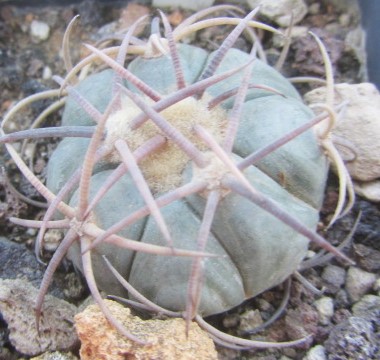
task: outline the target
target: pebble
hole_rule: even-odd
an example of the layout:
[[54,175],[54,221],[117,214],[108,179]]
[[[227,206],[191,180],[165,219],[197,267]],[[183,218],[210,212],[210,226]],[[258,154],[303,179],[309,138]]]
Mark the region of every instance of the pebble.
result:
[[228,314],[223,320],[223,326],[226,328],[232,328],[238,326],[240,319],[238,315],[236,314]]
[[33,228],[27,228],[26,233],[28,236],[32,237],[36,236],[37,232],[37,229]]
[[319,322],[323,325],[328,325],[334,313],[334,303],[332,298],[328,297],[325,296],[315,301],[314,304],[318,312],[319,316]]
[[344,289],[339,289],[335,295],[335,307],[340,308],[345,308],[350,306],[350,300],[349,302],[347,291]]
[[328,356],[328,360],[349,359],[362,360],[375,359],[375,353],[377,350],[378,345],[374,333],[372,324],[368,321],[359,317],[350,317],[345,321],[332,328],[328,339],[325,343],[325,348]]
[[316,2],[314,3],[309,6],[308,13],[311,15],[318,15],[320,12],[320,8],[321,4],[318,2]]
[[48,66],[46,66],[43,68],[42,77],[44,80],[48,80],[52,78],[52,71],[50,67]]
[[355,192],[359,195],[371,201],[375,202],[379,202],[380,200],[380,182],[379,180],[375,180],[367,183],[356,183],[354,184]]
[[249,310],[240,315],[240,322],[239,329],[244,332],[249,331],[263,324],[263,320],[262,319],[259,311],[257,310]]
[[371,272],[377,272],[380,268],[380,251],[368,246],[359,243],[353,245],[354,252],[355,256],[355,260],[358,266],[364,270]]
[[[342,112],[336,125],[331,133],[337,138],[337,148],[343,159],[350,160],[346,162],[346,167],[350,174],[353,180],[359,184],[374,181],[377,186],[380,186],[380,182],[378,180],[380,176],[380,146],[377,140],[380,136],[380,93],[374,85],[370,83],[361,83],[359,84],[339,84],[335,86],[335,105],[345,101],[347,102],[347,106]],[[322,87],[311,91],[305,94],[305,101],[309,104],[324,101],[326,94],[326,88]],[[372,187],[371,192],[373,196],[369,200],[376,201],[380,201],[380,190]],[[344,146],[339,146],[340,142]]]
[[349,296],[352,301],[355,302],[357,301],[372,288],[376,280],[376,275],[365,271],[355,267],[350,267],[347,274],[346,283],[346,289]]
[[352,310],[354,316],[360,317],[372,322],[378,327],[380,327],[380,297],[373,295],[365,295],[360,301],[353,305]]
[[273,310],[273,306],[267,301],[264,299],[258,299],[258,305],[260,310],[263,311],[269,311]]
[[75,306],[52,296],[46,295],[43,307],[43,316],[39,324],[39,331],[37,330],[36,319],[33,307],[38,294],[38,290],[25,280],[20,279],[8,280],[4,280],[0,279],[0,311],[3,319],[8,325],[9,339],[12,345],[21,353],[34,356],[46,351],[52,351],[61,350],[68,351],[77,343],[78,339],[73,328],[74,316],[76,310]]
[[180,7],[184,9],[193,10],[197,11],[208,7],[212,6],[214,2],[214,0],[153,0],[152,5],[157,8],[163,8],[168,7],[173,8]]
[[317,345],[312,348],[311,348],[303,359],[304,360],[324,360],[328,359],[326,357],[325,348],[321,345]]
[[71,353],[66,353],[55,351],[57,352],[48,352],[40,355],[36,357],[31,358],[31,360],[78,360],[78,358],[74,355]]
[[35,255],[27,249],[25,245],[13,242],[4,237],[0,237],[0,278],[5,279],[13,279],[19,277],[29,280],[34,285],[38,287],[45,271],[45,267],[37,262]]
[[30,33],[33,39],[38,42],[44,41],[48,39],[50,32],[50,28],[48,24],[44,22],[36,20],[31,21],[30,29]]
[[334,292],[339,290],[340,287],[344,284],[346,276],[346,273],[344,269],[338,266],[334,265],[329,265],[324,268],[322,275],[322,279],[324,280],[335,288]]
[[275,1],[271,0],[246,0],[251,9],[253,9],[260,5],[260,14],[276,22],[279,26],[286,27],[290,26],[291,20],[291,14],[293,13],[294,20],[294,24],[298,23],[304,18],[307,13],[307,6],[303,0],[279,0]]
[[[37,261],[35,254],[24,245],[13,242],[4,237],[0,237],[0,279],[11,279],[20,278],[28,280],[33,286],[37,288],[39,287],[45,271],[46,267]],[[49,293],[59,298],[74,299],[78,300],[78,291],[84,293],[85,289],[81,282],[79,275],[72,272],[68,273],[56,272],[52,283],[49,289]],[[68,278],[77,280],[68,281]],[[68,296],[72,293],[76,296]]]
[[91,305],[75,316],[75,323],[77,332],[81,341],[80,358],[86,360],[102,359],[107,360],[125,360],[126,356],[131,359],[179,359],[188,360],[192,359],[205,360],[217,360],[217,354],[214,343],[207,333],[198,326],[195,322],[191,322],[187,332],[185,320],[177,318],[162,320],[142,320],[136,316],[131,315],[130,309],[110,300],[105,300],[106,305],[116,320],[137,337],[149,343],[149,346],[139,344],[123,336],[109,323],[100,309],[97,305]]
[[[293,359],[297,357],[297,353],[296,349],[288,347],[289,348],[286,348],[282,349],[282,351],[284,358],[291,359]],[[280,360],[282,359],[281,357]]]
[[[316,333],[318,326],[319,316],[317,310],[313,306],[306,303],[302,303],[295,309],[289,309],[285,317],[285,330],[289,338],[296,339],[300,338],[305,337],[312,333]],[[310,346],[313,339],[309,339],[304,342],[305,346]]]
[[350,15],[348,14],[342,14],[339,18],[339,24],[344,27],[346,27],[350,25],[351,19]]
[[53,252],[56,250],[64,236],[63,232],[59,229],[49,229],[45,234],[44,238],[43,247],[46,251]]

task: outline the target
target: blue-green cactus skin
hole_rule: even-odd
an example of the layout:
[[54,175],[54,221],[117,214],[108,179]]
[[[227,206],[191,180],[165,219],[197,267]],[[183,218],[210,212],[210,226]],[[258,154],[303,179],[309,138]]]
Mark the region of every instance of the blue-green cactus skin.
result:
[[[227,310],[283,281],[296,270],[306,253],[308,245],[308,240],[260,208],[236,194],[230,193],[222,199],[215,216],[206,250],[219,256],[205,260],[203,288],[199,311],[203,315],[215,314]],[[322,202],[328,167],[326,159],[312,130],[299,136],[244,171],[245,176],[256,189],[277,202],[279,206],[311,229],[315,230],[318,220],[318,213]],[[314,115],[302,102],[295,88],[278,72],[259,60],[254,60],[251,83],[269,86],[279,91],[281,95],[263,89],[250,89],[247,95],[233,151],[233,159],[238,162],[243,158],[311,119]],[[138,290],[155,303],[171,310],[182,311],[186,308],[186,293],[191,264],[191,258],[167,257],[137,253],[103,244],[93,253],[94,271],[99,287],[108,293],[118,295],[126,293],[114,279],[101,258],[104,253],[115,267]],[[163,208],[162,213],[171,233],[175,247],[196,250],[196,240],[206,200],[198,194],[175,202]],[[125,175],[95,208],[94,216],[99,227],[106,228],[132,212],[144,204],[129,175]],[[69,138],[59,144],[49,163],[48,176],[48,187],[56,193],[82,161],[89,140]],[[170,94],[176,87],[172,62],[167,56],[150,59],[138,57],[129,64],[128,68],[136,75],[161,94]],[[100,111],[104,111],[111,98],[113,71],[105,70],[82,81],[76,88],[84,96]],[[187,83],[195,82],[213,55],[191,45],[178,45],[180,59]],[[148,217],[120,233],[125,237],[153,244],[166,245],[154,220]],[[94,122],[69,96],[62,120],[63,125],[89,125]],[[220,73],[248,62],[248,55],[236,49],[230,49],[218,69]],[[205,90],[210,96],[214,97],[238,86],[243,75],[239,73]],[[91,197],[99,187],[110,172],[100,166],[96,169],[91,182]],[[69,256],[80,269],[80,253],[78,247],[72,247]],[[192,165],[190,161],[183,173],[183,182],[188,182],[192,176]],[[222,107],[228,110],[233,106],[233,98],[222,103]],[[75,204],[77,194],[71,198],[71,204]],[[132,85],[126,82],[126,86],[137,92]]]

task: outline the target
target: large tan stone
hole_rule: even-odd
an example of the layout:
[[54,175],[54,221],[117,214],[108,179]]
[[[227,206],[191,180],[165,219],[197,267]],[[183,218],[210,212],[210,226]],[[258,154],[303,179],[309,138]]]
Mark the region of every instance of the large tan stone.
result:
[[217,355],[212,339],[195,323],[191,323],[188,337],[185,331],[185,323],[183,319],[154,320],[143,320],[131,314],[129,309],[113,301],[106,300],[106,304],[116,319],[122,323],[128,331],[145,341],[149,342],[149,345],[140,345],[122,336],[106,319],[97,305],[90,305],[82,312],[75,316],[76,327],[81,343],[80,355],[82,360],[116,360],[133,359],[137,360],[160,359],[178,359],[185,360],[196,359],[200,360],[205,359],[217,359]]
[[361,196],[371,201],[378,202],[380,202],[380,180],[376,180],[376,181],[357,183],[354,184],[355,190],[356,193]]
[[[380,178],[380,93],[373,84],[367,83],[359,84],[339,84],[335,86],[335,106],[343,102],[347,102],[347,106],[339,117],[339,120],[332,132],[336,146],[344,159],[347,159],[346,164],[348,170],[352,178],[361,182],[366,182],[373,181]],[[325,102],[326,92],[326,88],[322,87],[314,90],[305,95],[306,102],[310,104]]]

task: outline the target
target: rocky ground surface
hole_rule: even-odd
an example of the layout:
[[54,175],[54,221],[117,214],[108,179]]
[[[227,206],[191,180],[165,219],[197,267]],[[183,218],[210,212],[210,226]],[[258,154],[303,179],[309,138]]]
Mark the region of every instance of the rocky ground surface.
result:
[[[333,211],[337,197],[337,182],[335,175],[331,174],[326,192],[326,201],[322,210],[320,232],[336,246],[349,234],[360,213],[360,221],[345,252],[356,261],[356,266],[350,266],[336,259],[329,260],[326,264],[302,271],[302,275],[318,289],[323,289],[323,293],[316,294],[295,277],[291,283],[289,303],[280,318],[263,331],[252,335],[246,335],[249,330],[264,323],[281,303],[286,285],[273,289],[225,314],[209,319],[214,325],[232,334],[275,341],[299,338],[311,333],[314,337],[299,348],[240,351],[218,348],[219,359],[250,359],[273,360],[303,359],[307,360],[380,359],[380,221],[380,206],[358,197],[352,211],[327,231],[325,227]],[[151,13],[152,8],[144,5],[84,1],[76,5],[35,7],[0,5],[0,111],[2,115],[17,101],[32,93],[56,87],[51,74],[64,76],[65,72],[60,52],[62,37],[68,23],[76,13],[81,15],[80,24],[73,29],[72,55],[75,62],[86,53],[80,44],[84,42],[93,43],[124,27],[144,13]],[[37,351],[14,346],[16,340],[11,328],[28,322],[31,315],[23,313],[25,302],[31,301],[28,285],[9,285],[9,279],[26,280],[38,288],[45,266],[37,262],[33,252],[36,230],[14,226],[6,220],[12,216],[39,220],[44,210],[26,203],[15,194],[14,187],[29,198],[41,201],[36,192],[16,171],[5,151],[0,149],[0,165],[8,170],[0,174],[0,288],[0,359],[8,360],[32,357]],[[320,54],[315,42],[304,36],[311,29],[322,38],[330,53],[337,82],[357,83],[365,79],[364,53],[357,9],[338,6],[341,2],[330,2],[307,0],[306,10],[295,29],[295,35],[283,71],[288,76],[309,75],[323,77],[324,72]],[[50,291],[51,295],[77,306],[87,297],[88,291],[68,262],[60,266]],[[44,180],[47,161],[54,147],[54,141],[45,141],[26,147],[34,172]],[[192,40],[196,45],[214,50],[226,35],[227,28],[213,28],[201,32]],[[275,63],[280,53],[281,39],[259,32],[270,63]],[[48,105],[48,100],[34,105],[18,119],[11,130],[27,128],[40,111]],[[166,11],[173,26],[192,12],[169,7]],[[74,359],[78,354],[78,346],[68,339],[72,353],[46,355],[44,359]],[[59,238],[58,234],[50,234],[50,250],[54,249]],[[59,114],[48,118],[46,125],[59,124]],[[239,40],[237,47],[248,51],[250,45],[244,40]],[[276,20],[267,14],[265,20],[277,26]],[[303,86],[299,89],[306,92],[311,87]],[[52,255],[48,248],[45,260]]]

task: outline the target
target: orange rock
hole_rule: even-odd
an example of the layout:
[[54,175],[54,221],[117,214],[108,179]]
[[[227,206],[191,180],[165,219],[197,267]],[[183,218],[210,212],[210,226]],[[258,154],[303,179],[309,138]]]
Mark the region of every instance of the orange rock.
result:
[[75,316],[76,327],[81,343],[80,355],[82,360],[90,360],[94,359],[103,360],[116,360],[133,359],[137,360],[160,359],[179,359],[184,360],[189,359],[208,360],[217,359],[217,355],[212,339],[195,323],[191,323],[188,337],[185,332],[185,323],[184,319],[152,320],[143,320],[131,314],[129,309],[113,301],[106,300],[107,305],[114,316],[120,322],[133,334],[145,341],[149,342],[149,345],[140,345],[124,337],[114,329],[106,319],[97,305],[90,305],[82,312]]

